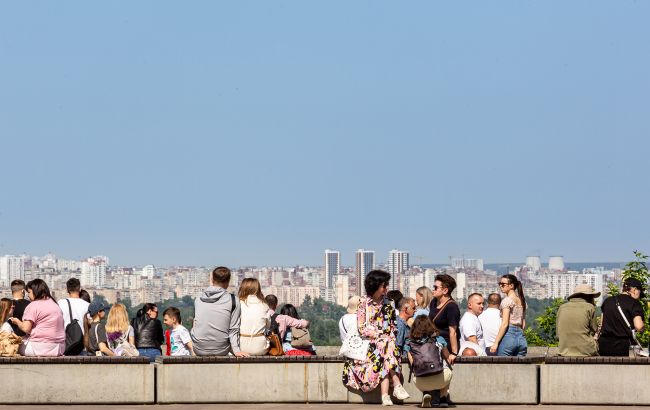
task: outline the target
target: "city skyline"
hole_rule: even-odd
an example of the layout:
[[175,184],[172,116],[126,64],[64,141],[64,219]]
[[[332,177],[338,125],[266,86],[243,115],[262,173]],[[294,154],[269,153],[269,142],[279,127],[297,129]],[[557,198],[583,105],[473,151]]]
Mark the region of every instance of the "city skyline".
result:
[[53,250],[73,258],[106,253],[119,265],[321,265],[323,248],[339,249],[342,265],[354,265],[354,249],[374,249],[380,262],[392,248],[408,249],[411,263],[446,263],[449,256],[465,255],[499,263],[522,260],[527,256],[564,254],[568,261],[628,261],[634,249],[650,252],[647,182],[650,124],[647,120],[647,97],[650,92],[649,2],[564,2],[526,2],[461,4],[416,1],[408,6],[391,2],[259,3],[197,2],[194,7],[179,7],[170,3],[93,4],[76,1],[46,5],[27,2],[0,3],[0,90],[0,142],[3,189],[0,204],[0,254],[43,253]]

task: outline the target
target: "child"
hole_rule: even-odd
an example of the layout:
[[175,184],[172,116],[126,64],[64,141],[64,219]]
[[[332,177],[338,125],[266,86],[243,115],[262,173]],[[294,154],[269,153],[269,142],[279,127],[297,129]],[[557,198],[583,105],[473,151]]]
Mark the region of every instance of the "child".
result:
[[107,342],[109,349],[113,352],[115,356],[139,356],[139,352],[135,347],[134,331],[129,322],[128,314],[126,308],[123,304],[115,303],[111,308],[108,314],[106,329]]
[[195,355],[193,348],[189,331],[181,324],[181,317],[180,310],[175,307],[168,307],[163,313],[163,320],[165,325],[171,329],[169,340],[170,346],[171,356],[180,356]]
[[114,356],[113,351],[109,349],[106,333],[106,326],[101,321],[106,315],[105,310],[106,308],[103,303],[96,301],[89,305],[88,312],[84,320],[85,324],[84,343],[86,351],[89,355],[104,356]]

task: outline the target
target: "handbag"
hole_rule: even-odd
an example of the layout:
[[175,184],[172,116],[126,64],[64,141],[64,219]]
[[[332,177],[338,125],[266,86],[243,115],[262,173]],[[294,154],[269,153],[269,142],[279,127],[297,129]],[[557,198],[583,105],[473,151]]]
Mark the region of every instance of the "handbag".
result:
[[18,355],[19,348],[22,342],[22,337],[18,336],[13,333],[4,332],[0,332],[0,357],[9,357]]
[[279,337],[276,333],[270,333],[267,337],[268,343],[269,341],[269,346],[268,355],[273,356],[283,356],[284,352],[281,341]]
[[[367,361],[368,352],[370,347],[370,343],[369,339],[364,339],[358,334],[347,334],[348,332],[343,322],[342,322],[344,330],[345,330],[347,335],[339,351],[339,355],[355,360],[363,361]],[[368,324],[367,305],[366,306],[366,325]]]
[[308,329],[293,328],[291,329],[292,337],[291,346],[296,348],[307,347],[313,346],[311,339]]

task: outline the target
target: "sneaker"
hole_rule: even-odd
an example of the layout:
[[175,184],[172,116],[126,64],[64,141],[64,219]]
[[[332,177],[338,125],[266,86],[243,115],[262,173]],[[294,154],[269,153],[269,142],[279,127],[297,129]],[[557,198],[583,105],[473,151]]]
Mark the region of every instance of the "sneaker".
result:
[[382,406],[392,406],[393,404],[392,399],[391,401],[390,395],[386,394],[387,395],[382,395]]
[[410,396],[403,387],[402,385],[396,385],[393,390],[393,395],[396,399],[401,400],[405,400],[409,398]]
[[429,408],[433,407],[431,405],[432,398],[430,394],[426,393],[424,393],[421,404],[421,408]]
[[441,398],[441,408],[442,406],[450,408],[455,408],[456,406],[456,405],[451,399],[449,393],[446,396]]

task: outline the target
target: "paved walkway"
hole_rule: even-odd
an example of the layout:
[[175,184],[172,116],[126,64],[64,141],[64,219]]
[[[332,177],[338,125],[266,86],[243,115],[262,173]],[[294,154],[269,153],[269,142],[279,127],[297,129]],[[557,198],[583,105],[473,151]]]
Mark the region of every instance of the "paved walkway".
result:
[[[230,404],[154,405],[73,405],[0,405],[0,410],[42,410],[46,409],[61,410],[67,409],[78,410],[194,410],[348,410],[352,409],[361,410],[381,407],[380,405],[358,404],[287,404],[283,403],[265,404]],[[627,410],[650,409],[650,406],[589,406],[557,405],[553,406],[541,405],[457,405],[458,410],[472,410],[476,409],[487,410],[588,410],[596,408],[600,410]],[[393,410],[406,409],[419,409],[418,405],[409,405],[399,406],[392,406]]]

